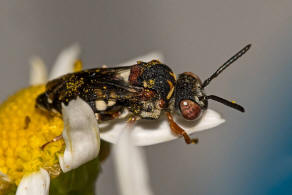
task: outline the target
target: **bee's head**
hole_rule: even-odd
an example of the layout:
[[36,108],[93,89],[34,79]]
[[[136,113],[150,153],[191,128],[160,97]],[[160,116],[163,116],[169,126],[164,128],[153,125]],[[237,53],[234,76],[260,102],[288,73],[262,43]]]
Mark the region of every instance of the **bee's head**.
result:
[[206,110],[208,106],[208,102],[205,98],[204,99],[205,95],[202,89],[202,83],[199,77],[196,75],[190,72],[187,72],[180,74],[176,83],[174,98],[175,96],[175,107],[178,112],[179,113],[187,120],[193,120],[199,118],[204,110]]
[[194,120],[200,118],[204,110],[206,110],[208,106],[208,100],[211,99],[233,108],[242,112],[244,112],[244,108],[239,105],[214,95],[206,95],[204,92],[204,88],[209,85],[210,81],[211,81],[215,78],[224,70],[241,56],[248,51],[251,46],[250,43],[224,63],[218,70],[202,83],[199,77],[193,73],[187,72],[180,74],[178,79],[176,83],[174,96],[175,102],[174,104],[176,111],[182,115],[184,119],[189,120]]

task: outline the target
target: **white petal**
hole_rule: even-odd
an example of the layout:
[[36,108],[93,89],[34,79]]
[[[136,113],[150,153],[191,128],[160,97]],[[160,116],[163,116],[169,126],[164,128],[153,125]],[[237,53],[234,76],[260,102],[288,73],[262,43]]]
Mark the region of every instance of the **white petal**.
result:
[[74,71],[74,64],[79,57],[80,52],[80,48],[78,44],[75,44],[71,46],[62,51],[58,57],[53,67],[49,77],[49,80],[51,80],[63,75]]
[[77,98],[78,99],[70,101],[68,106],[63,106],[62,110],[64,123],[63,137],[66,145],[65,151],[63,156],[59,156],[59,160],[61,168],[63,172],[67,172],[80,166],[89,161],[93,159],[98,156],[100,146],[100,142],[98,125],[94,114],[92,110],[88,104],[81,99]]
[[131,129],[127,129],[123,131],[118,142],[114,147],[114,159],[116,171],[120,189],[122,195],[133,195],[137,194],[142,195],[151,195],[153,194],[150,187],[149,182],[149,178],[143,151],[142,152],[142,148],[137,148],[134,144],[132,140],[130,135]]
[[129,60],[125,62],[121,63],[118,65],[116,66],[127,66],[132,65],[137,63],[137,61],[143,61],[147,62],[153,60],[158,60],[162,62],[164,62],[164,57],[162,53],[160,52],[154,51],[145,55],[141,56],[140,56],[136,58]]
[[[138,146],[144,146],[156,144],[173,140],[179,138],[171,132],[167,119],[163,116],[161,116],[160,120],[154,121],[145,120],[141,120],[134,126],[133,131],[131,135],[133,139],[134,144]],[[180,121],[174,116],[175,121],[183,128],[185,129],[188,134],[190,134],[201,131],[209,129],[217,126],[221,124],[226,121],[218,113],[210,109],[208,109],[204,114],[201,119],[202,120],[191,122],[193,121]],[[100,135],[102,139],[111,143],[117,143],[120,133],[125,129],[125,125],[126,121],[124,120],[116,120],[118,121],[113,121],[103,128],[101,130]]]
[[49,193],[50,177],[47,171],[43,169],[42,168],[39,172],[33,173],[27,176],[23,177],[17,189],[16,195],[48,195]]
[[37,57],[32,57],[30,60],[31,69],[30,70],[30,79],[29,84],[31,85],[35,85],[42,84],[46,83],[47,79],[47,70],[45,65],[41,58]]

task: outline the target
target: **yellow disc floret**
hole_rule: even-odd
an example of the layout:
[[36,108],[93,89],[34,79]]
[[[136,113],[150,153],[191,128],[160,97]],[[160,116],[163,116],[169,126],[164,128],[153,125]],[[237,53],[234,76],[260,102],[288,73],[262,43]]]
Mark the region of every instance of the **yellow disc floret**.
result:
[[48,112],[42,111],[35,107],[35,100],[37,96],[45,90],[45,86],[41,85],[42,86],[35,86],[24,89],[12,96],[1,105],[0,106],[0,171],[8,176],[10,180],[18,185],[22,177],[43,168],[47,170],[52,177],[60,173],[60,169],[58,161],[58,155],[64,151],[65,146],[63,140],[61,140],[49,144],[42,150],[41,146],[50,141],[61,134],[63,129],[63,122],[61,117]]

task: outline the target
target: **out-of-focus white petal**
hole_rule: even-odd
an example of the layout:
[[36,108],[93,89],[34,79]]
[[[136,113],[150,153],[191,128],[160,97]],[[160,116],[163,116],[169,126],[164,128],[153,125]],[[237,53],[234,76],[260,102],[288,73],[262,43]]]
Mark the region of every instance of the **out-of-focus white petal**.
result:
[[33,173],[27,176],[23,177],[17,189],[16,195],[48,195],[49,193],[50,177],[47,171],[43,169],[40,169],[40,171],[35,173]]
[[42,59],[38,57],[32,57],[30,60],[30,66],[31,64],[30,73],[30,79],[29,84],[31,85],[35,85],[42,84],[46,83],[47,79],[47,70],[45,65]]
[[[131,136],[135,145],[140,146],[144,146],[156,144],[165,142],[173,140],[179,138],[172,133],[167,120],[165,116],[161,116],[160,120],[154,121],[142,120],[137,122],[137,123],[133,128]],[[177,119],[174,115],[175,121],[183,128],[185,129],[188,134],[190,134],[201,131],[216,127],[226,121],[221,117],[221,115],[214,111],[210,109],[208,109],[199,121],[185,121]],[[120,133],[125,129],[125,125],[126,121],[124,120],[116,120],[109,123],[101,129],[100,135],[102,139],[111,143],[117,143]]]
[[49,77],[49,80],[51,80],[63,75],[74,71],[74,65],[75,61],[79,58],[80,51],[80,48],[78,44],[75,44],[63,50],[59,55],[53,67]]
[[68,106],[63,106],[62,110],[64,123],[63,137],[66,145],[65,151],[63,156],[59,156],[59,160],[61,168],[63,172],[67,172],[78,167],[87,162],[93,159],[98,155],[100,147],[100,142],[98,125],[94,114],[92,110],[88,104],[81,99],[77,98],[78,99],[70,101]]
[[153,60],[158,60],[162,62],[164,62],[164,57],[162,53],[157,51],[154,51],[152,52],[142,56],[140,56],[136,58],[129,60],[125,62],[121,63],[118,65],[116,66],[127,66],[132,65],[137,63],[137,61],[143,61],[147,62]]
[[146,163],[142,149],[143,148],[137,148],[134,144],[130,135],[131,129],[127,128],[124,123],[124,125],[127,129],[123,131],[119,138],[120,138],[116,145],[114,147],[114,154],[115,164],[120,190],[122,195],[137,195],[135,194],[144,195],[151,195],[153,194],[150,187],[149,182],[149,178]]

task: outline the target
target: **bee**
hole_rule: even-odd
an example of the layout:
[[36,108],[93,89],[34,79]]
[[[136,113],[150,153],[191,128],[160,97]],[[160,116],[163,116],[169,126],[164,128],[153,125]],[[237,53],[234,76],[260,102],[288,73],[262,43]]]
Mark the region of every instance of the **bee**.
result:
[[125,110],[129,111],[131,123],[140,119],[153,120],[157,120],[163,113],[166,114],[172,132],[179,136],[183,136],[187,144],[197,143],[199,139],[191,139],[189,135],[173,120],[173,114],[176,113],[186,120],[197,120],[201,117],[203,112],[208,108],[208,100],[214,100],[242,112],[245,111],[243,107],[235,103],[214,95],[206,95],[205,90],[209,83],[240,57],[246,53],[250,48],[252,44],[248,44],[223,64],[208,78],[204,82],[195,74],[191,72],[186,72],[179,74],[177,78],[171,68],[157,60],[153,60],[149,62],[138,61],[137,64],[123,67],[101,68],[90,69],[64,75],[47,83],[45,92],[39,95],[36,101],[36,106],[47,111],[54,112],[62,114],[62,104],[67,105],[70,101],[79,97],[85,101],[92,109],[98,122],[112,120],[120,117]]

